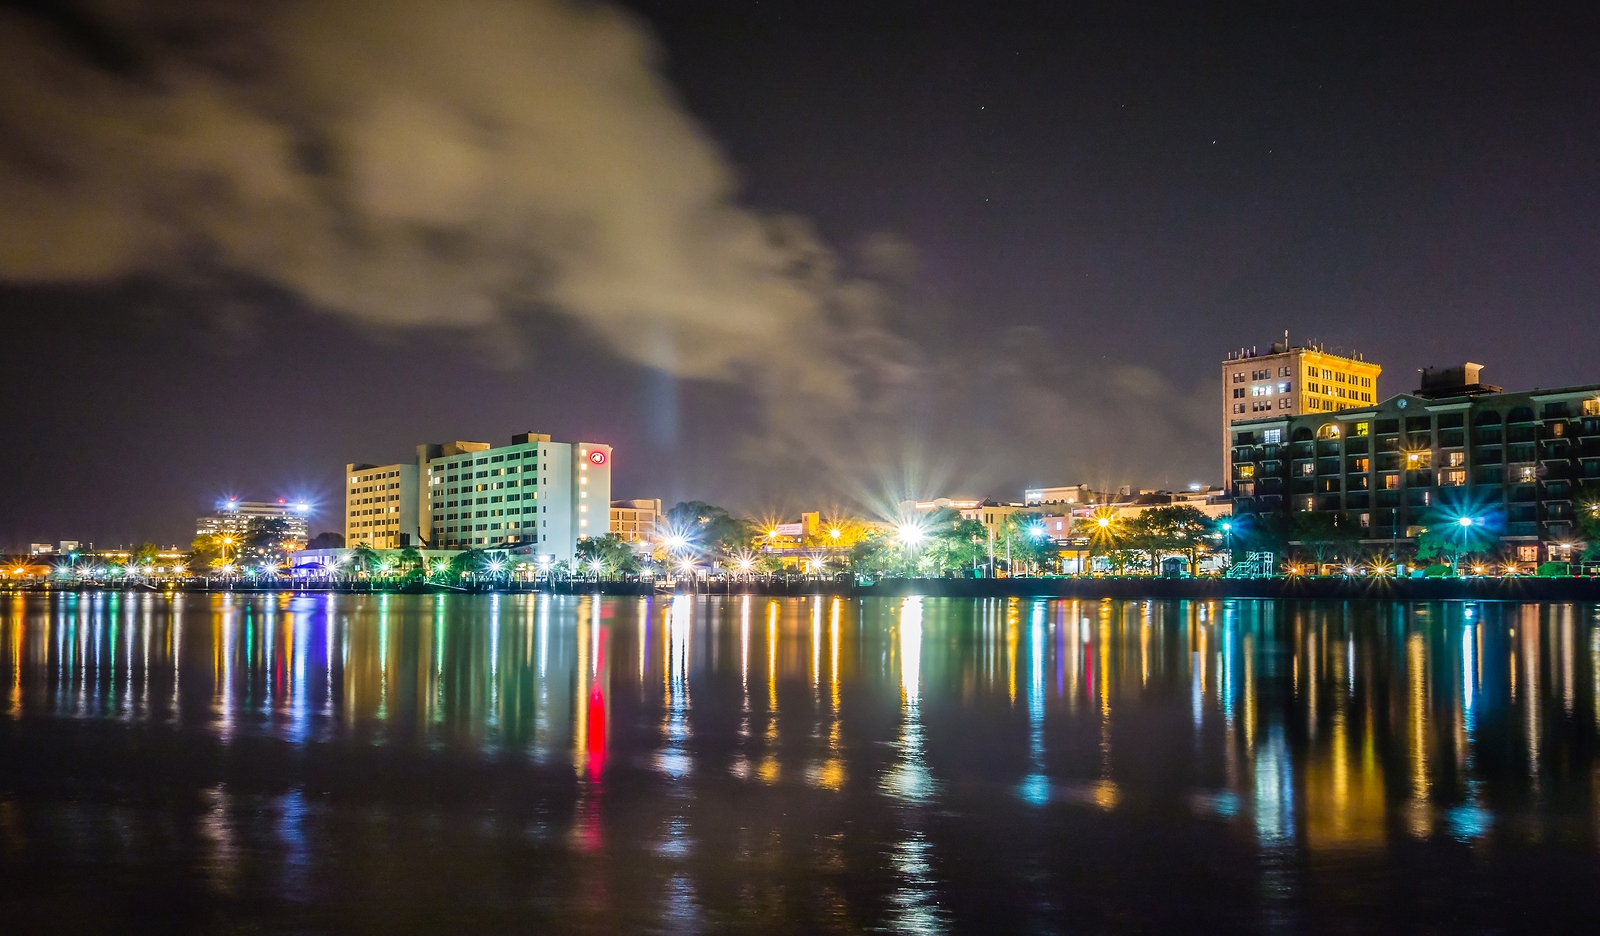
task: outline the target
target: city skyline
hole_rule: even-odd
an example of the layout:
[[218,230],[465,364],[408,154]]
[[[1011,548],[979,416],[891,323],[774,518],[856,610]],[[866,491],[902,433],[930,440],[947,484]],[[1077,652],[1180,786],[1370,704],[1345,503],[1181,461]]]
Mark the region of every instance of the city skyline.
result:
[[[406,460],[413,438],[495,437],[515,424],[617,444],[619,496],[714,500],[745,511],[1073,483],[1168,488],[1217,483],[1215,366],[1226,352],[1291,336],[1383,363],[1383,398],[1411,390],[1416,369],[1479,360],[1511,390],[1593,383],[1596,230],[1600,175],[1591,158],[1600,124],[1586,52],[1595,14],[1371,14],[1287,10],[1271,18],[1173,12],[982,11],[935,6],[721,8],[642,2],[577,21],[559,4],[477,8],[477,25],[395,3],[392,22],[437,24],[437,36],[481,46],[486,63],[513,68],[515,41],[626,39],[581,111],[612,122],[631,160],[617,177],[533,171],[514,145],[518,212],[557,209],[630,238],[471,323],[437,313],[507,282],[496,239],[397,292],[394,254],[374,253],[375,280],[356,262],[308,273],[265,260],[236,238],[247,229],[279,244],[324,236],[320,202],[298,188],[321,155],[346,167],[326,177],[374,219],[400,215],[470,232],[485,218],[469,193],[418,185],[411,200],[361,170],[373,144],[418,138],[422,160],[490,157],[452,148],[452,77],[445,63],[407,76],[390,99],[315,68],[328,48],[421,55],[444,49],[339,20],[275,22],[173,8],[162,13],[217,41],[212,59],[171,44],[167,21],[145,9],[89,9],[76,19],[48,4],[6,8],[6,125],[77,174],[49,178],[9,157],[0,158],[0,199],[13,219],[0,260],[0,298],[10,337],[0,354],[10,481],[0,496],[0,541],[180,539],[197,507],[218,496],[315,498],[331,521],[344,462]],[[252,36],[312,88],[261,70],[252,89],[290,109],[329,95],[374,116],[352,124],[306,111],[279,123],[228,93],[222,124],[186,127],[170,142],[257,141],[294,126],[307,136],[288,175],[295,237],[283,237],[246,205],[189,201],[196,179],[182,165],[139,159],[107,175],[110,152],[159,150],[137,127],[108,131],[67,118],[117,102],[153,117],[179,115],[189,99],[150,78],[183,75],[212,90]],[[482,104],[511,126],[545,127],[579,152],[599,124],[564,122],[566,103],[496,94]],[[117,217],[144,245],[131,256],[46,222]],[[673,206],[661,215],[617,207],[607,193],[623,181]],[[685,215],[701,211],[728,225],[721,240],[683,239]],[[264,178],[214,155],[216,176],[240,188]],[[532,271],[552,262],[539,232],[517,261]],[[764,272],[757,276],[719,260],[731,241]],[[581,67],[558,56],[535,79],[554,80]],[[81,76],[73,92],[35,80],[44,73]],[[676,241],[703,251],[687,257],[658,251]],[[650,277],[618,259],[657,259]],[[140,202],[170,205],[157,224]]]

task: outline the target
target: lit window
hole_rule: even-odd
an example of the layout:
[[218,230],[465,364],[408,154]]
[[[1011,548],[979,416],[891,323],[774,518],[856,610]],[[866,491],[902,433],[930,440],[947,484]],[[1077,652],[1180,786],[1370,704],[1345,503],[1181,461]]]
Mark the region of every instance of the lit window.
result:
[[1292,386],[1291,382],[1282,382],[1278,384],[1277,392],[1281,394],[1286,394],[1291,392]]
[[1253,478],[1255,475],[1255,466],[1247,464],[1239,466],[1239,473],[1241,478]]
[[1315,473],[1315,463],[1307,461],[1301,464],[1300,467],[1300,474],[1303,476],[1313,476]]
[[1270,429],[1263,432],[1263,442],[1269,444],[1276,444],[1281,442],[1282,429]]
[[1359,422],[1352,425],[1351,435],[1359,437],[1369,435],[1369,422]]
[[1439,484],[1443,486],[1455,486],[1465,484],[1466,478],[1466,471],[1459,469],[1453,470],[1441,471],[1439,478]]
[[1407,463],[1407,467],[1411,469],[1425,469],[1431,467],[1431,451],[1408,452],[1406,457]]
[[1397,490],[1400,486],[1400,477],[1396,474],[1388,474],[1383,476],[1383,488],[1387,490]]
[[1465,456],[1464,452],[1455,451],[1448,453],[1448,467],[1460,467],[1464,465],[1465,461]]

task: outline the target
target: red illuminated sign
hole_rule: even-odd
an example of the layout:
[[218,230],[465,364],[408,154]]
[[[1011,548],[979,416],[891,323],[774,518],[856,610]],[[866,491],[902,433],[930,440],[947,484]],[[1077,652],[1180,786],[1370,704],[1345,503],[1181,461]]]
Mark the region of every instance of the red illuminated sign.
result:
[[597,450],[593,450],[588,454],[588,459],[593,465],[600,466],[605,464],[607,460],[607,456],[603,451]]

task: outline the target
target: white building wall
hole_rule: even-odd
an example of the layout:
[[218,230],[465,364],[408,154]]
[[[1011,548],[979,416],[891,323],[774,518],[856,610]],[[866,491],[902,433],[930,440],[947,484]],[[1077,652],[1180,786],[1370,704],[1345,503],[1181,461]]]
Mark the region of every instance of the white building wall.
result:
[[579,442],[572,447],[573,492],[571,509],[572,522],[575,540],[591,536],[604,537],[609,533],[610,485],[612,451],[609,445]]

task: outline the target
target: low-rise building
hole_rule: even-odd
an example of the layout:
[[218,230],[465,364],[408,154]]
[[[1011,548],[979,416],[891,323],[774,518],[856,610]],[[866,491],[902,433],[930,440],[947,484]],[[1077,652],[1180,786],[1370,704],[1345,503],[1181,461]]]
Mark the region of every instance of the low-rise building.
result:
[[1093,502],[1097,494],[1089,484],[1072,485],[1026,489],[1024,493],[1024,503],[1028,506],[1064,506],[1068,507]]
[[662,517],[662,505],[659,499],[612,500],[609,512],[609,532],[632,544],[651,542],[655,539]]
[[1481,365],[1425,370],[1419,389],[1368,407],[1250,420],[1231,426],[1234,508],[1241,517],[1310,513],[1341,514],[1367,543],[1411,544],[1427,519],[1452,511],[1483,522],[1498,536],[1504,557],[1525,563],[1571,555],[1576,506],[1600,495],[1600,384],[1508,393],[1480,381]]

